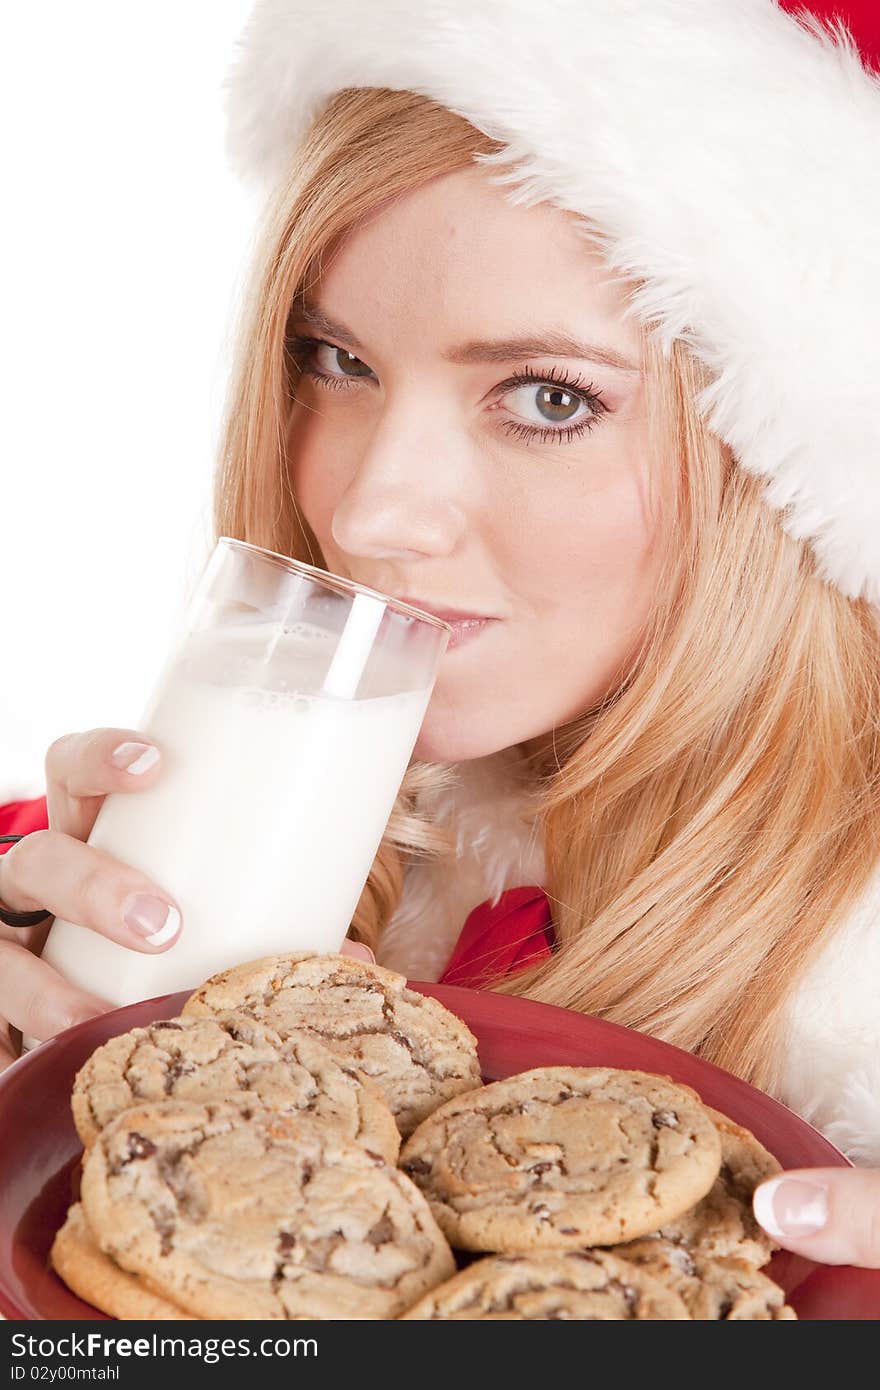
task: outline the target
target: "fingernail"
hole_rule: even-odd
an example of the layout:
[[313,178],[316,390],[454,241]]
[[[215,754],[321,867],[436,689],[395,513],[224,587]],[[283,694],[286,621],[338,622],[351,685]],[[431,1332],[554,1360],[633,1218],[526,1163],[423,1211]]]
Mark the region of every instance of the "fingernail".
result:
[[160,756],[158,748],[148,744],[130,741],[121,744],[113,751],[110,757],[111,762],[118,768],[135,775],[140,775],[156,764]]
[[756,1218],[768,1233],[780,1240],[812,1235],[824,1227],[828,1218],[827,1192],[825,1187],[803,1179],[781,1176],[763,1183],[754,1191],[753,1206]]
[[368,946],[363,943],[346,940],[344,947],[344,954],[366,961],[370,963],[375,963],[375,956],[372,950]]
[[126,925],[132,932],[146,940],[148,944],[155,946],[164,945],[176,936],[180,928],[180,914],[178,910],[164,901],[144,893],[136,893],[128,896],[123,905],[123,917]]

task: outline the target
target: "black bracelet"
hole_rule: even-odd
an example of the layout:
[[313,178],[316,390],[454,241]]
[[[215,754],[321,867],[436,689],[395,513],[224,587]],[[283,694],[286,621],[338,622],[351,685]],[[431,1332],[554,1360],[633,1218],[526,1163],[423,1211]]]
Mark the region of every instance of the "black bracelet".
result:
[[[15,928],[26,928],[37,924],[54,915],[50,911],[44,910],[29,912],[17,912],[5,907],[0,901],[0,921],[6,925]],[[0,843],[15,843],[26,837],[22,835],[0,835]]]

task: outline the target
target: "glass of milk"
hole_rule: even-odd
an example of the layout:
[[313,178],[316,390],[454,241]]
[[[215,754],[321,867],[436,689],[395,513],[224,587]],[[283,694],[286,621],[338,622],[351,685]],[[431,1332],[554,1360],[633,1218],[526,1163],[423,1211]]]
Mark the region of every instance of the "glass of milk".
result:
[[55,919],[42,956],[72,982],[120,1005],[195,986],[212,973],[240,962],[290,950],[338,951],[346,935],[412,754],[451,629],[439,619],[351,581],[232,538],[222,536],[208,562],[138,727],[163,753],[157,785],[145,792],[107,795],[87,842],[141,870],[180,904],[184,927],[174,947],[156,956],[128,950],[70,921]]

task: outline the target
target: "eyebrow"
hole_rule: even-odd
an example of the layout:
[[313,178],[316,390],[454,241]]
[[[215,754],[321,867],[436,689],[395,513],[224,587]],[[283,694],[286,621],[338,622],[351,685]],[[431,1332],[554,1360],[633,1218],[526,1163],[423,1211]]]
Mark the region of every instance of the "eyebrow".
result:
[[[623,371],[639,374],[638,365],[608,345],[578,341],[561,330],[548,330],[543,332],[493,341],[475,340],[450,349],[443,354],[444,360],[457,365],[524,361],[531,357],[554,357],[591,360]],[[367,351],[354,334],[344,325],[333,321],[316,307],[298,303],[291,309],[290,322],[296,321],[329,337],[341,340],[357,352]]]

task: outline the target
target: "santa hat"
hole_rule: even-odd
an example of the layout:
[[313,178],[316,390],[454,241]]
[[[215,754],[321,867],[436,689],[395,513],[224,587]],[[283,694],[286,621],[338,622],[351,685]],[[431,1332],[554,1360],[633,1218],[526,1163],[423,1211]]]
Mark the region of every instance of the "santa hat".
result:
[[229,151],[233,167],[248,180],[269,187],[282,175],[312,117],[341,88],[373,86],[412,90],[448,107],[506,147],[485,164],[511,201],[529,206],[545,200],[590,219],[608,265],[641,283],[632,310],[657,331],[664,347],[681,338],[707,366],[713,379],[699,402],[712,429],[729,444],[742,467],[767,479],[765,495],[788,533],[811,543],[820,573],[849,596],[880,602],[880,85],[844,28],[787,13],[771,0],[544,0],[371,0],[367,5],[346,0],[257,0],[228,81]]

